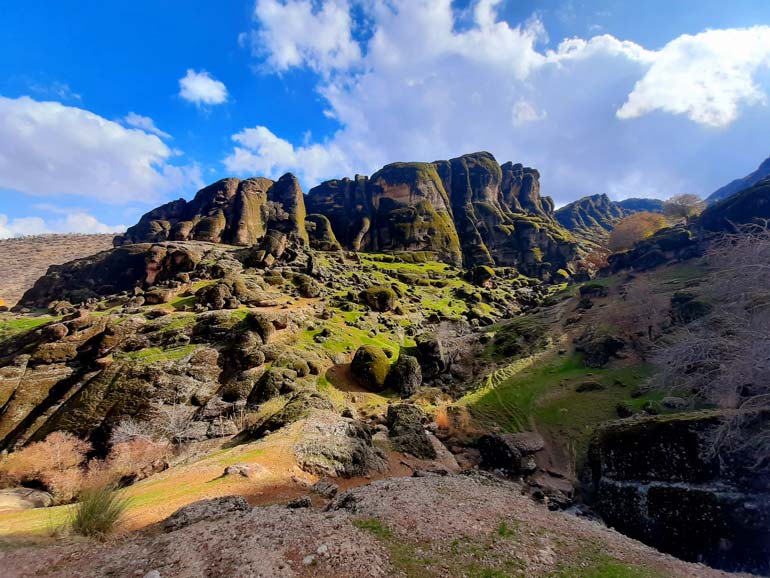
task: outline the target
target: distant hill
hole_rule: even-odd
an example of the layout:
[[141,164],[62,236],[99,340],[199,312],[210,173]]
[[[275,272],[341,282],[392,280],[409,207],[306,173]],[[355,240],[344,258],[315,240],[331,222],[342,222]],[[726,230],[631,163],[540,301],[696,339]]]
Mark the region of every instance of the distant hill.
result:
[[770,176],[770,157],[767,157],[754,172],[742,178],[736,179],[712,193],[705,200],[710,204],[712,204],[729,197],[749,187]]
[[609,234],[617,223],[627,214],[618,203],[612,202],[606,194],[597,194],[579,199],[557,210],[555,214],[557,221],[579,239],[586,243],[602,245],[606,243]]
[[610,233],[618,222],[628,215],[639,212],[662,212],[663,206],[663,201],[656,199],[633,198],[618,202],[613,201],[605,194],[598,194],[581,198],[559,209],[555,213],[556,220],[579,240],[583,243],[589,245],[605,245]]
[[770,178],[765,178],[752,186],[728,197],[707,208],[700,216],[700,225],[705,229],[711,231],[720,231],[731,230],[734,224],[741,224],[759,220],[770,220]]
[[7,306],[13,306],[26,290],[30,288],[39,277],[43,276],[51,265],[60,264],[111,248],[113,235],[105,234],[62,234],[60,235],[44,235],[4,239],[0,240],[0,298],[5,300]]
[[627,213],[646,212],[663,212],[663,201],[659,199],[637,198],[630,198],[617,202]]

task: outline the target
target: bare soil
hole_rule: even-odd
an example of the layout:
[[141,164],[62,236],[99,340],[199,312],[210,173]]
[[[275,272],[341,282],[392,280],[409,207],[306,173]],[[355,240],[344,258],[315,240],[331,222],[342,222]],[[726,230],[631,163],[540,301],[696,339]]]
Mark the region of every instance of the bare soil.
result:
[[6,239],[0,239],[0,300],[4,300],[7,306],[13,307],[26,290],[32,287],[35,281],[44,274],[51,265],[62,264],[75,259],[86,257],[111,248],[114,234],[54,234]]

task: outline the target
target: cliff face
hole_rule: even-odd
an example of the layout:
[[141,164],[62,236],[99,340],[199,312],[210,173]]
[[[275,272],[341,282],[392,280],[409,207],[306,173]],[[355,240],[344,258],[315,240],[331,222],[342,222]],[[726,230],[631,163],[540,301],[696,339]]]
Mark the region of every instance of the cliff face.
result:
[[576,253],[576,245],[570,234],[555,221],[551,198],[540,196],[539,172],[518,164],[506,163],[501,166],[490,153],[480,152],[445,161],[429,163],[396,163],[388,165],[369,178],[356,176],[354,180],[346,179],[326,182],[310,190],[306,200],[310,212],[326,215],[337,238],[344,247],[356,250],[387,251],[428,251],[447,262],[468,267],[479,265],[514,266],[528,275],[542,276],[569,265]]
[[443,261],[459,266],[472,267],[478,265],[512,266],[531,276],[543,277],[562,268],[568,268],[576,254],[577,246],[570,234],[555,220],[552,199],[540,196],[539,173],[520,164],[506,163],[501,166],[490,153],[480,152],[445,161],[429,163],[396,163],[385,166],[370,177],[363,176],[327,181],[315,187],[305,197],[294,175],[286,174],[276,182],[266,179],[225,179],[199,191],[192,201],[177,200],[145,214],[139,223],[114,240],[116,246],[145,242],[196,240],[245,246],[256,244],[269,230],[277,230],[302,243],[321,250],[343,249],[385,252],[424,251]]

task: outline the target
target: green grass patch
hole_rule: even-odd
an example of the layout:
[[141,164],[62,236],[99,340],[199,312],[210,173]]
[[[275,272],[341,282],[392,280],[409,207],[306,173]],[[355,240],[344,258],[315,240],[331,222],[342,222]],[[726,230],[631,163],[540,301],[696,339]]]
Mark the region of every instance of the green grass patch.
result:
[[146,348],[138,351],[121,354],[121,358],[148,363],[158,361],[175,361],[181,359],[195,351],[198,346],[192,344],[183,346],[165,349],[158,347]]
[[44,314],[39,316],[27,316],[23,317],[7,316],[0,317],[0,342],[4,341],[10,338],[36,328],[50,322],[59,320],[61,318]]

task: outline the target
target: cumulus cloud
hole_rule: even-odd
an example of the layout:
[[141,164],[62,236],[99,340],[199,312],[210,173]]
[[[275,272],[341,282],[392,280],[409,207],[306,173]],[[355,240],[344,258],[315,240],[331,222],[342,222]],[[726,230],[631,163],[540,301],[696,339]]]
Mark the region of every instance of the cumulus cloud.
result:
[[199,106],[204,105],[216,105],[225,103],[228,98],[228,93],[224,83],[215,79],[205,70],[198,72],[192,69],[187,69],[186,74],[183,78],[179,79],[180,90],[179,95],[182,98]]
[[126,225],[107,225],[101,222],[96,217],[86,212],[78,211],[65,214],[62,218],[53,219],[48,221],[40,217],[25,217],[10,219],[4,214],[0,214],[0,238],[5,238],[56,233],[119,233],[126,229]]
[[154,134],[164,139],[168,139],[171,138],[169,134],[159,129],[155,124],[152,118],[140,115],[133,112],[131,112],[123,119],[125,124],[132,127],[137,128],[149,133]]
[[80,195],[115,203],[156,200],[162,193],[186,188],[192,184],[200,184],[200,172],[197,167],[175,166],[167,162],[174,152],[157,136],[139,129],[130,129],[83,109],[63,105],[57,102],[43,102],[24,97],[13,99],[0,96],[0,188],[36,195]]
[[[327,0],[316,6],[309,0],[283,2],[278,0],[256,0],[254,15],[260,26],[251,36],[253,52],[265,56],[269,67],[277,71],[284,71],[290,68],[305,65],[317,71],[326,73],[333,69],[347,68],[361,59],[360,47],[352,38],[353,22],[347,0]],[[244,38],[240,37],[239,42],[243,43]]]
[[737,118],[741,105],[765,104],[767,96],[753,78],[759,69],[770,65],[770,26],[759,26],[747,29],[711,30],[695,35],[683,35],[670,42],[654,55],[652,66],[636,85],[625,103],[618,111],[618,117],[624,119],[636,118],[654,110],[686,115],[695,122],[716,127],[726,126]]
[[[369,34],[356,36],[353,10],[344,1],[257,0],[255,13],[265,64],[277,71],[301,66],[318,72],[317,90],[327,102],[326,115],[339,123],[339,130],[322,142],[294,145],[262,126],[235,134],[235,147],[224,163],[234,172],[255,174],[289,170],[305,174],[305,185],[313,185],[317,179],[372,172],[385,163],[400,160],[434,160],[477,150],[491,150],[499,159],[521,162],[541,169],[543,190],[563,203],[581,195],[605,192],[617,196],[668,196],[675,193],[698,191],[705,194],[742,172],[724,161],[740,151],[748,170],[768,154],[759,128],[770,121],[760,82],[755,78],[766,61],[763,45],[770,36],[765,28],[728,31],[729,41],[711,32],[677,39],[657,51],[607,35],[567,39],[547,50],[547,32],[537,17],[515,26],[499,18],[500,0],[477,0],[470,12],[457,13],[450,0],[368,0],[355,6],[365,13]],[[348,14],[334,19],[337,43],[315,42],[314,31],[270,40],[265,30],[277,30],[278,15],[301,14],[305,19],[342,10]],[[715,123],[733,122],[716,140],[709,128]],[[675,114],[647,114],[657,110]]]
[[331,174],[344,174],[351,169],[345,154],[336,147],[319,144],[295,147],[287,141],[276,136],[263,125],[243,130],[232,137],[237,144],[232,153],[223,162],[229,171],[239,174],[247,173],[265,175],[274,179],[289,171],[295,171],[306,183],[314,183]]

